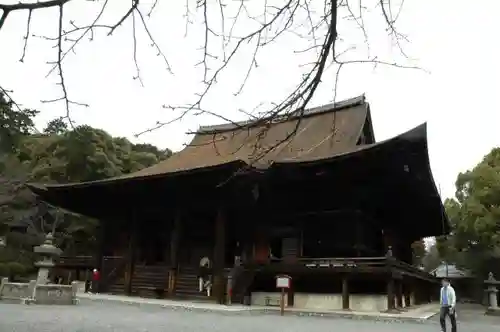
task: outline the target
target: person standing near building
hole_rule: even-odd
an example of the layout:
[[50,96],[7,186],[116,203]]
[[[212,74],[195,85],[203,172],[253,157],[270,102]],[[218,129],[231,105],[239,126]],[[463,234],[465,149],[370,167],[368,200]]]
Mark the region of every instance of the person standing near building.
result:
[[199,286],[199,291],[202,292],[205,290],[207,291],[207,296],[210,296],[211,286],[210,274],[211,264],[210,260],[208,257],[204,257],[200,260],[198,276]]
[[100,273],[98,269],[93,269],[92,275],[92,279],[91,292],[94,293],[98,293],[99,286],[98,286],[100,279]]
[[443,277],[442,284],[440,295],[440,302],[441,306],[440,313],[440,320],[441,328],[442,332],[446,332],[446,316],[450,317],[451,327],[451,332],[457,332],[456,315],[456,294],[454,288],[450,284],[449,279]]

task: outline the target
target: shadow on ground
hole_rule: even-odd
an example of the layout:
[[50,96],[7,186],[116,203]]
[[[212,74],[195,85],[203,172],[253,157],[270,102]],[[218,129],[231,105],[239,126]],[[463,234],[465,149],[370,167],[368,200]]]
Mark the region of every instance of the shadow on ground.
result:
[[[481,305],[475,304],[458,304],[457,309],[458,321],[466,323],[475,323],[482,324],[495,325],[499,332],[500,330],[500,317],[489,316],[485,315],[485,307]],[[432,321],[439,322],[439,315],[436,315],[431,318]]]

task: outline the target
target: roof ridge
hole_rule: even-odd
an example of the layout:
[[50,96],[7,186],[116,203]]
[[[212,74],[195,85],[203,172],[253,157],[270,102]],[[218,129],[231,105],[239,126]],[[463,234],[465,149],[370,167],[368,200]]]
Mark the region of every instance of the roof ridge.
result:
[[[334,112],[349,108],[365,103],[366,99],[364,94],[359,96],[332,103],[327,104],[305,110],[302,114],[298,114],[298,110],[286,115],[276,117],[271,121],[274,123],[290,121],[299,117],[306,117],[313,116],[325,113]],[[243,127],[251,127],[262,123],[258,123],[263,119],[257,120],[250,120],[214,125],[202,126],[194,133],[199,134],[213,134],[219,132],[231,131]]]

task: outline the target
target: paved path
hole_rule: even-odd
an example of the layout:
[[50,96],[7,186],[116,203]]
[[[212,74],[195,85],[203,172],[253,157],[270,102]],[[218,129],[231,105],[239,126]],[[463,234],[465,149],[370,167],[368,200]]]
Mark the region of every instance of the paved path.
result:
[[[82,301],[78,306],[38,306],[34,305],[26,306],[0,303],[0,332],[7,332],[166,332],[234,332],[327,332],[331,331],[342,332],[434,332],[439,331],[438,323],[432,320],[423,324],[411,323],[394,323],[336,318],[327,318],[267,315],[228,315],[211,312],[191,312],[184,310],[163,309],[157,306],[136,306],[114,303],[102,303],[90,301]],[[461,323],[459,331],[476,332],[491,332],[500,331],[500,320],[496,322],[479,322],[469,321]]]
[[[110,303],[116,303],[136,305],[142,306],[147,305],[170,309],[178,309],[196,311],[212,312],[230,314],[241,314],[264,313],[279,314],[279,307],[273,307],[245,306],[236,304],[229,306],[221,305],[213,303],[185,301],[162,299],[154,299],[114,295],[104,294],[78,294],[79,300],[89,300]],[[287,308],[285,312],[303,316],[307,316],[338,317],[360,319],[381,320],[387,320],[392,321],[396,320],[407,321],[424,321],[439,313],[439,304],[435,303],[414,307],[410,310],[398,313],[363,312],[336,310],[328,310],[291,308]]]
[[[500,317],[490,316],[485,315],[485,309],[483,306],[475,304],[464,304],[458,303],[457,310],[458,320],[463,323],[468,323],[485,325],[497,325],[496,330],[500,332]],[[439,315],[435,316],[430,319],[435,322],[439,322]]]

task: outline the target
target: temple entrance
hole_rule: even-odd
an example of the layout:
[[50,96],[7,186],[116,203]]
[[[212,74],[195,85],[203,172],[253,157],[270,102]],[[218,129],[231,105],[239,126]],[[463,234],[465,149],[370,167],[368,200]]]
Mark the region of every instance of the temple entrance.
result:
[[269,253],[271,261],[272,260],[278,260],[282,258],[283,256],[283,245],[284,237],[282,236],[275,236],[270,239],[270,249]]
[[183,220],[183,230],[185,230],[181,236],[179,256],[179,265],[198,268],[201,258],[206,257],[213,261],[214,247],[214,237],[215,227],[213,214],[202,211],[200,212],[193,212]]
[[137,250],[136,254],[138,265],[166,265],[169,261],[170,233],[167,228],[166,225],[156,221],[147,221],[142,224],[138,233],[137,234]]

